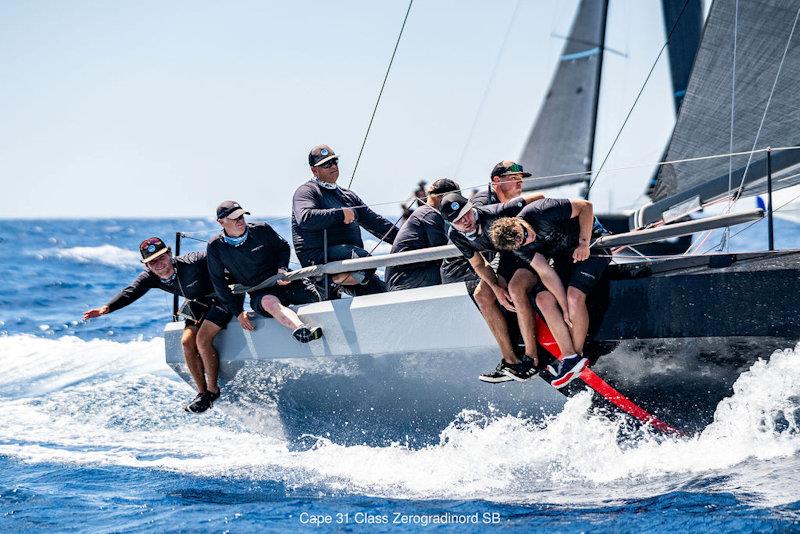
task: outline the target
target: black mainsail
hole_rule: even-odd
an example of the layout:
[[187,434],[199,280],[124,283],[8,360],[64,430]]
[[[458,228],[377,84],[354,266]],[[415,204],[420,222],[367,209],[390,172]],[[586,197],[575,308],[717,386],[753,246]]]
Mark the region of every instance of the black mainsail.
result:
[[604,46],[605,23],[608,6],[607,0],[582,0],[562,52],[557,70],[520,158],[520,163],[538,176],[574,175],[553,179],[526,181],[525,190],[533,190],[589,180],[589,174],[578,173],[591,170],[596,120]]
[[[797,88],[800,81],[800,30],[797,26],[800,4],[799,0],[716,0],[712,6],[687,90],[667,152],[667,162],[716,154],[724,154],[797,145],[800,140],[800,107],[797,100]],[[634,226],[641,227],[662,220],[664,213],[682,204],[697,207],[735,194],[741,188],[740,196],[761,194],[766,188],[767,153],[761,152],[665,165],[661,167],[653,194],[654,203],[635,213]],[[800,150],[781,150],[771,153],[774,190],[800,183]]]

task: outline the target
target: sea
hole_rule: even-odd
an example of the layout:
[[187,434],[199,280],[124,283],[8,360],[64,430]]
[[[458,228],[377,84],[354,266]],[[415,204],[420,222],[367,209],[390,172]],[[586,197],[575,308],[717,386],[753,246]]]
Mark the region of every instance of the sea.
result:
[[[153,234],[172,242],[177,231],[186,232],[181,251],[198,250],[217,229],[213,219],[0,220],[0,532],[238,532],[351,531],[658,532],[800,532],[800,346],[791,346],[757,362],[740,377],[712,423],[695,434],[679,437],[626,428],[626,421],[594,411],[588,391],[570,399],[561,413],[541,421],[490,413],[466,418],[443,429],[438,442],[416,447],[405,444],[343,444],[322,438],[299,444],[246,425],[226,413],[223,401],[204,415],[187,414],[182,408],[195,392],[166,366],[162,331],[171,314],[172,298],[155,290],[124,310],[84,323],[82,312],[105,303],[141,271],[136,244]],[[732,230],[731,250],[756,250],[766,246],[766,223]],[[778,247],[800,247],[800,226],[778,219],[776,231]],[[273,226],[288,238],[288,220],[276,219]],[[702,245],[713,247],[720,239],[716,234]]]

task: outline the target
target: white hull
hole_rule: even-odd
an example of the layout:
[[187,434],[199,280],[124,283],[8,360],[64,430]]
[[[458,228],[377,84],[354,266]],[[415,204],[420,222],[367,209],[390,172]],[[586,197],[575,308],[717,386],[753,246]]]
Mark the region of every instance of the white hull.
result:
[[[255,318],[256,331],[244,332],[235,320],[218,337],[216,343],[220,356],[220,380],[225,393],[218,406],[229,409],[250,424],[284,432],[289,439],[306,434],[330,437],[338,442],[373,442],[408,441],[416,444],[429,443],[464,409],[485,411],[490,407],[501,413],[523,413],[535,417],[559,412],[566,399],[545,381],[535,378],[524,383],[486,384],[479,381],[477,375],[494,367],[499,359],[499,351],[482,317],[469,296],[461,283],[310,304],[296,309],[306,323],[322,326],[325,336],[320,340],[301,345],[273,319]],[[167,363],[190,383],[180,346],[181,322],[165,327]]]

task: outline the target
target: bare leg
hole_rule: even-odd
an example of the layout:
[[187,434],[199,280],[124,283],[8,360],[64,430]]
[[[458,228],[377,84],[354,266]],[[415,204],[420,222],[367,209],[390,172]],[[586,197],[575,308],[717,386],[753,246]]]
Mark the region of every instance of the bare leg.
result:
[[485,319],[500,349],[502,357],[507,363],[514,364],[519,363],[519,361],[514,353],[509,334],[506,321],[500,309],[493,291],[485,283],[481,281],[478,285],[475,291],[474,296],[479,308]]
[[572,340],[577,353],[582,353],[588,330],[589,323],[588,310],[586,304],[586,294],[574,287],[568,287],[567,294],[567,301],[571,320],[573,324],[572,333]]
[[272,295],[264,295],[261,300],[261,307],[271,315],[283,326],[293,330],[301,327],[303,324],[295,312],[281,304],[278,298]]
[[533,307],[530,302],[529,295],[537,281],[537,278],[535,274],[525,269],[518,269],[513,275],[508,285],[508,289],[515,307],[520,330],[525,344],[525,354],[532,358],[535,364],[538,365],[538,361],[535,326],[535,319]]
[[205,371],[208,391],[215,393],[219,391],[218,382],[219,360],[217,352],[213,345],[213,340],[222,328],[210,321],[204,321],[201,326],[197,334],[197,347],[200,353]]
[[576,352],[573,345],[569,328],[564,320],[562,311],[555,298],[549,291],[540,291],[536,297],[536,303],[543,316],[561,351],[562,355],[574,354]]
[[184,330],[182,335],[181,342],[187,367],[195,383],[198,393],[203,393],[207,390],[207,386],[204,373],[203,362],[198,351],[196,339],[198,328],[195,326],[187,326]]

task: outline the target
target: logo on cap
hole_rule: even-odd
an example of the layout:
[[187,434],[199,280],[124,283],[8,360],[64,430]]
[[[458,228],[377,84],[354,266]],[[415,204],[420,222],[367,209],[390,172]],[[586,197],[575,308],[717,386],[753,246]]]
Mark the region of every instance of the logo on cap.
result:
[[153,244],[151,244],[147,247],[147,251],[150,253],[151,253],[155,252],[156,248],[157,247]]
[[323,156],[327,156],[329,153],[330,152],[326,149],[324,148],[320,150],[320,154]]
[[460,207],[459,203],[454,201],[455,202],[452,202],[450,206],[452,210],[456,210],[460,208]]

